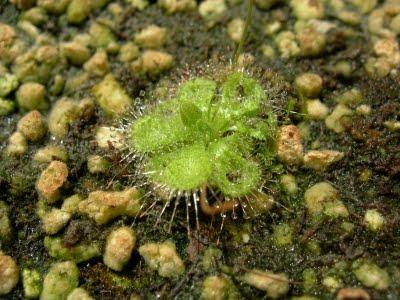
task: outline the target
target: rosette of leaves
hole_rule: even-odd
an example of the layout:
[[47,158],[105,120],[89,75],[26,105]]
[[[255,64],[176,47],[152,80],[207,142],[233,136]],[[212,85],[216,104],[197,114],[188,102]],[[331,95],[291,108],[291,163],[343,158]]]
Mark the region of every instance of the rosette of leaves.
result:
[[249,195],[259,188],[264,167],[274,155],[273,147],[276,128],[276,118],[272,112],[263,113],[262,108],[267,100],[265,92],[255,79],[241,72],[235,72],[228,75],[224,82],[219,85],[213,80],[202,78],[194,78],[181,85],[174,98],[161,104],[144,116],[134,121],[130,129],[130,145],[135,152],[146,155],[145,168],[151,182],[164,187],[169,191],[183,192],[199,190],[204,185],[218,190],[224,198],[237,198]]

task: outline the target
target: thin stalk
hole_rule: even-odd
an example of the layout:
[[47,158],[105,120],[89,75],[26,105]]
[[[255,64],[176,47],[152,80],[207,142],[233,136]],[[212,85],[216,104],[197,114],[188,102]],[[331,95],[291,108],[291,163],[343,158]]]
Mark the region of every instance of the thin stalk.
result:
[[241,39],[235,51],[233,62],[234,66],[237,66],[239,55],[242,53],[245,42],[248,34],[248,30],[250,26],[252,20],[253,12],[254,0],[249,0],[248,2],[248,6],[247,15],[243,32]]

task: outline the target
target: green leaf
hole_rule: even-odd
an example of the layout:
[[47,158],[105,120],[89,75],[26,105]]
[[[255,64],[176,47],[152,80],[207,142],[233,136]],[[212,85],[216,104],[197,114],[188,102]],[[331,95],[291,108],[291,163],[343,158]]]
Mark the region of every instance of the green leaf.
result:
[[214,81],[202,78],[196,78],[188,81],[182,84],[176,95],[179,102],[189,102],[196,105],[200,110],[204,112],[208,110],[210,103],[215,96],[216,84]]
[[265,97],[264,89],[252,78],[247,76],[241,72],[236,72],[229,75],[222,86],[222,98],[221,100],[222,110],[226,116],[237,118],[243,116],[254,117],[260,112],[261,106],[261,102]]
[[246,136],[248,136],[257,140],[265,140],[266,138],[267,130],[268,126],[260,119],[256,120],[252,120],[249,122],[244,123],[242,122],[238,122],[236,126],[236,131]]
[[213,185],[215,185],[225,196],[238,197],[248,195],[257,189],[260,180],[261,172],[259,165],[252,161],[243,157],[238,153],[226,151],[224,155],[215,160],[215,162],[211,179]]
[[137,120],[131,125],[130,134],[131,144],[135,150],[142,153],[151,152],[162,151],[163,149],[170,148],[190,139],[190,134],[187,129],[183,124],[179,115],[174,115],[162,117],[155,114],[150,114]]
[[175,189],[183,191],[191,190],[200,188],[201,184],[207,182],[212,171],[212,167],[210,159],[210,155],[203,145],[199,144],[188,146],[186,146],[164,155],[158,155],[149,160],[147,168],[150,175],[157,183],[166,185],[171,189]]
[[191,128],[197,127],[198,123],[201,121],[202,117],[202,113],[200,109],[195,105],[189,102],[182,102],[180,105],[180,113],[181,119],[183,124],[188,127]]

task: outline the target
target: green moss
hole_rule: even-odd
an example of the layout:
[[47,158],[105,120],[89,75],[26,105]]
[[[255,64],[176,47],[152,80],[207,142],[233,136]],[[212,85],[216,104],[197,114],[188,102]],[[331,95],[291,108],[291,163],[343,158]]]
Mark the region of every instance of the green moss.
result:
[[11,239],[12,235],[12,228],[9,217],[9,209],[8,205],[4,202],[0,200],[0,246],[2,243],[6,243]]
[[217,264],[220,259],[221,261],[222,256],[222,252],[220,249],[213,247],[209,247],[204,251],[202,260],[201,264],[204,269],[205,270],[209,272],[217,268]]
[[278,225],[274,226],[274,231],[273,235],[275,244],[282,247],[289,246],[293,243],[293,230],[289,224],[283,223]]
[[3,74],[5,75],[0,75],[0,97],[5,97],[17,88],[19,84],[16,76],[12,74]]
[[176,278],[182,275],[185,271],[185,267],[184,263],[176,251],[176,247],[174,242],[170,240],[160,243],[148,243],[143,245],[139,247],[138,252],[144,259],[149,268],[153,270],[157,270],[159,275],[162,277],[172,278]]
[[0,98],[0,116],[6,116],[12,113],[15,109],[15,104],[13,101],[7,100]]
[[91,36],[91,43],[93,47],[98,48],[104,48],[115,41],[115,37],[113,33],[110,28],[102,24],[95,22],[91,25],[89,33]]
[[76,245],[72,247],[66,247],[64,246],[61,238],[55,237],[51,237],[47,236],[44,240],[44,245],[47,250],[52,257],[60,260],[69,260],[73,261],[77,263],[89,260],[93,258],[101,255],[100,249],[99,245],[95,244],[82,244]]
[[131,279],[126,278],[128,277],[118,275],[113,273],[109,273],[110,279],[112,282],[114,284],[119,287],[123,289],[129,289],[133,284],[133,280]]
[[362,259],[359,259],[352,263],[353,273],[357,278],[364,286],[376,289],[377,290],[384,290],[388,288],[391,283],[391,279],[387,271],[370,261]]
[[91,2],[87,0],[72,0],[69,5],[67,11],[67,17],[69,22],[73,24],[79,24],[83,22],[89,15],[91,10]]
[[303,286],[304,292],[308,292],[314,288],[316,286],[317,282],[317,276],[316,272],[312,269],[311,268],[307,268],[302,272],[303,278]]
[[30,299],[34,299],[38,298],[40,294],[42,289],[41,276],[39,270],[35,269],[24,269],[22,272],[22,279],[25,297]]
[[210,276],[205,279],[203,283],[202,292],[200,298],[202,300],[216,300],[220,299],[233,300],[238,299],[239,296],[236,288],[232,281],[228,277],[222,276]]
[[73,290],[78,287],[79,281],[79,270],[75,263],[70,261],[67,261],[54,264],[46,275],[44,279],[43,286],[43,290],[40,296],[40,300],[66,300],[69,294]]

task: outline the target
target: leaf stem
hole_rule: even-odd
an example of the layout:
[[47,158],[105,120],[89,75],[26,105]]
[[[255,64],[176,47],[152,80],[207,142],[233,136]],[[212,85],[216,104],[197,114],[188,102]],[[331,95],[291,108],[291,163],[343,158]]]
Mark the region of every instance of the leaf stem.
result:
[[254,0],[249,0],[248,2],[248,6],[247,15],[243,32],[239,44],[238,44],[234,54],[233,62],[234,66],[237,66],[239,55],[242,53],[244,45],[245,42],[248,34],[248,30],[250,26],[252,20],[253,12]]
[[200,190],[200,207],[203,213],[209,216],[214,216],[218,214],[223,214],[234,209],[238,204],[238,200],[234,199],[233,199],[229,201],[222,201],[217,205],[211,205],[208,203],[207,196],[207,184],[205,183],[201,185]]

